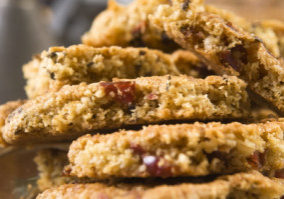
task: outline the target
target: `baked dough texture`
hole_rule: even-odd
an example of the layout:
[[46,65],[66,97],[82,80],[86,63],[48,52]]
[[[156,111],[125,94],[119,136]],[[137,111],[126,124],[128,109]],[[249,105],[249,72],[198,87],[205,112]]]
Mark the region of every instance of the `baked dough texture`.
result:
[[87,85],[83,84],[63,87],[59,92],[52,92],[28,101],[15,112],[11,113],[3,129],[3,136],[6,142],[13,144],[29,144],[37,142],[60,141],[72,139],[92,131],[120,128],[124,126],[162,122],[176,120],[216,120],[245,118],[249,112],[250,103],[246,89],[246,84],[241,80],[236,77],[226,76],[210,76],[204,79],[199,79],[186,76],[155,76],[133,79],[117,79],[113,82],[101,82]]

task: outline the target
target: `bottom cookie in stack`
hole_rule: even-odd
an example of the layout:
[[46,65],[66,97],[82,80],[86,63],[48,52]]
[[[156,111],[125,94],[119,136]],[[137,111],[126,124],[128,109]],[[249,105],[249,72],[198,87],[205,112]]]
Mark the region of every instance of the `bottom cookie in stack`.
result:
[[[86,183],[87,181],[83,183],[82,179],[71,177],[63,177],[61,172],[64,166],[67,162],[66,152],[54,149],[40,151],[35,159],[40,173],[40,178],[38,182],[40,191],[44,191],[42,194],[38,195],[37,199],[44,199],[55,198],[59,199],[64,198],[85,199],[90,198],[95,199],[130,198],[162,198],[160,199],[169,198],[184,198],[189,199],[194,198],[210,198],[214,199],[221,198],[261,198],[265,199],[270,198],[280,198],[284,191],[283,180],[274,178],[270,179],[255,171],[251,171],[232,175],[221,176],[216,179],[212,177],[206,179],[198,178],[184,178],[175,180],[171,179],[156,180],[152,179],[146,183],[137,182],[137,178],[127,183],[102,183]],[[71,183],[80,183],[78,184],[69,184]]]
[[265,199],[280,198],[284,192],[283,184],[278,179],[270,179],[257,172],[240,173],[233,175],[223,176],[209,183],[200,183],[196,184],[190,183],[185,183],[174,185],[160,185],[152,187],[141,185],[122,184],[114,186],[110,186],[102,183],[84,184],[67,184],[46,190],[42,194],[38,195],[37,199],[63,199],[67,198],[94,199],[101,199],[110,198],[114,199],[123,198],[135,199],[139,198],[174,199],[174,198],[187,199],[206,199],[210,198],[214,199],[221,198],[244,198],[248,199],[253,198]]
[[[39,186],[42,191],[49,188],[37,197],[42,198],[120,198],[124,197],[131,198],[233,198],[279,198],[284,195],[283,172],[284,165],[283,136],[284,122],[273,121],[269,122],[250,124],[243,124],[235,122],[227,124],[213,122],[205,124],[203,123],[149,126],[137,131],[122,131],[105,135],[100,134],[92,136],[88,135],[82,137],[72,143],[68,153],[69,165],[64,167],[67,163],[66,152],[45,151],[40,153],[36,160],[39,166],[40,174]],[[63,177],[61,171],[65,168],[64,175],[70,175]],[[263,174],[270,176],[271,178],[264,176]]]

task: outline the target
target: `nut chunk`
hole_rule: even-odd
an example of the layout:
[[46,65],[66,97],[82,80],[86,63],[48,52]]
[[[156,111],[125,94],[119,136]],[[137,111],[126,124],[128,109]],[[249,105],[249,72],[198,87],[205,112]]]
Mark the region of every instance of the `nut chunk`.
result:
[[4,140],[11,144],[42,141],[43,142],[54,140],[66,140],[75,138],[90,131],[111,129],[131,125],[154,123],[162,121],[181,120],[215,120],[244,118],[248,115],[250,103],[246,90],[246,84],[241,80],[235,77],[230,77],[210,76],[204,79],[199,79],[186,76],[156,76],[152,77],[145,77],[134,79],[117,79],[113,82],[101,82],[87,85],[83,84],[63,87],[60,91],[49,93],[31,100],[21,107],[22,111],[19,113],[12,113],[3,129]]

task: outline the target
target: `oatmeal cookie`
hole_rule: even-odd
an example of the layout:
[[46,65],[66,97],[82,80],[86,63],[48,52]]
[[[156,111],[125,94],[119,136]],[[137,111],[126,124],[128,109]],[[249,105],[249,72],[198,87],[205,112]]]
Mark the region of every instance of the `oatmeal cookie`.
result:
[[56,91],[65,85],[75,85],[83,82],[90,83],[101,81],[110,81],[114,78],[134,78],[142,76],[158,76],[170,74],[171,75],[176,75],[185,74],[201,78],[210,74],[206,67],[196,56],[189,52],[181,51],[176,52],[172,55],[163,53],[157,50],[152,50],[145,48],[127,48],[115,47],[95,48],[84,45],[75,45],[67,48],[61,47],[52,47],[47,51],[43,51],[40,56],[35,56],[34,59],[23,67],[24,73],[27,80],[26,93],[31,98],[47,93],[49,91]]
[[103,135],[86,135],[73,142],[70,147],[68,154],[70,164],[65,168],[66,172],[72,176],[105,179],[112,177],[157,177],[202,176],[216,174],[227,174],[254,169],[265,173],[277,171],[284,168],[284,142],[283,138],[284,122],[272,122],[253,124],[230,123],[226,124],[212,122],[207,124],[200,123],[169,125],[157,125],[145,127],[141,130],[137,131],[122,131],[111,134]]
[[[7,103],[0,106],[0,147],[2,147],[6,146],[7,143],[4,140],[2,136],[2,129],[5,124],[5,120],[7,119],[8,115],[14,111],[19,107],[25,103],[25,101],[23,100],[19,100],[15,101],[11,101]],[[17,111],[19,111],[18,109]]]
[[108,4],[108,8],[97,17],[95,19],[91,28],[82,38],[82,43],[96,47],[109,46],[115,45],[124,47],[129,46],[141,47],[146,46],[153,48],[160,49],[167,52],[170,52],[174,50],[178,47],[167,35],[164,31],[161,31],[153,26],[149,21],[148,16],[154,12],[160,4],[168,4],[171,2],[168,0],[137,0],[127,6],[118,5],[114,0],[110,0]]
[[139,198],[144,199],[148,198],[161,199],[209,199],[207,198],[214,199],[226,198],[239,199],[241,198],[252,199],[256,198],[261,199],[273,199],[280,198],[284,193],[283,182],[272,179],[270,179],[256,172],[250,172],[248,173],[241,173],[227,176],[223,176],[218,179],[208,183],[202,183],[196,184],[186,183],[175,185],[161,185],[153,187],[149,187],[142,185],[123,185],[109,186],[101,183],[85,184],[74,184],[64,185],[47,190],[38,196],[37,199],[67,199],[71,198],[89,199],[89,198],[96,199],[106,198],[111,199],[117,199],[124,198],[135,199]]
[[37,155],[34,160],[37,166],[37,167],[39,174],[39,178],[37,181],[38,188],[41,192],[42,191],[52,187],[68,183],[72,183],[76,180],[74,178],[66,176],[63,175],[63,171],[64,167],[68,164],[67,153],[67,151],[60,150],[56,149],[46,149],[39,151]]
[[155,14],[151,19],[156,25],[167,32],[170,37],[183,47],[196,53],[201,58],[209,64],[211,63],[211,68],[220,74],[227,74],[239,76],[247,82],[250,89],[263,98],[278,108],[280,112],[284,113],[284,90],[282,85],[284,81],[284,70],[283,63],[278,59],[273,56],[259,39],[249,32],[242,29],[223,18],[219,15],[200,9],[197,10],[189,4],[185,10],[181,5],[188,1],[180,0],[173,0],[173,5],[160,5]]
[[3,129],[3,138],[10,144],[57,140],[65,140],[77,137],[90,131],[106,129],[120,128],[124,126],[162,122],[174,120],[213,120],[245,118],[249,112],[250,103],[246,89],[246,84],[241,80],[233,76],[210,76],[204,79],[199,79],[187,76],[168,76],[161,76],[145,77],[134,79],[116,79],[112,82],[102,82],[90,84],[83,84],[71,86],[64,86],[59,92],[52,92],[29,101],[21,107],[21,112],[13,112],[9,117]]
[[284,56],[284,22],[276,20],[266,20],[256,23],[256,26],[259,26],[264,27],[264,28],[273,30],[276,34],[278,38],[278,43],[280,51],[280,54],[283,58]]
[[205,11],[209,13],[216,14],[223,18],[224,20],[228,21],[239,28],[241,28],[244,30],[256,35],[256,36],[262,40],[266,48],[276,57],[280,57],[280,50],[279,37],[276,31],[272,28],[268,26],[265,26],[262,22],[260,23],[251,23],[245,19],[227,10],[222,9],[209,5],[205,5]]

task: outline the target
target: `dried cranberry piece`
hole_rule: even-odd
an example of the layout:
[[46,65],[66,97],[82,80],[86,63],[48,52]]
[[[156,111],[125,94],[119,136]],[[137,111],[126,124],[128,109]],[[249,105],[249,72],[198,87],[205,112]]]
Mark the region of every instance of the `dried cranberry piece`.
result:
[[102,82],[100,85],[104,87],[106,94],[115,98],[115,100],[123,104],[126,104],[130,106],[130,105],[134,103],[135,97],[135,82],[126,81],[124,82]]
[[248,158],[247,159],[248,163],[253,167],[251,168],[258,169],[262,168],[265,162],[265,153],[262,153],[258,151],[256,151]]
[[280,169],[282,170],[278,170],[275,172],[275,176],[276,178],[280,178],[284,179],[284,169]]
[[145,151],[141,146],[137,144],[131,143],[130,145],[130,149],[132,149],[134,153],[135,153],[141,156],[145,153]]
[[171,166],[166,164],[162,166],[160,166],[158,165],[160,158],[155,156],[150,155],[148,156],[144,156],[143,158],[143,162],[146,166],[147,167],[147,171],[149,172],[151,176],[158,177],[168,177],[172,176]]

